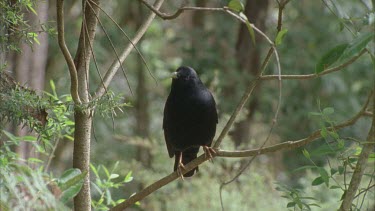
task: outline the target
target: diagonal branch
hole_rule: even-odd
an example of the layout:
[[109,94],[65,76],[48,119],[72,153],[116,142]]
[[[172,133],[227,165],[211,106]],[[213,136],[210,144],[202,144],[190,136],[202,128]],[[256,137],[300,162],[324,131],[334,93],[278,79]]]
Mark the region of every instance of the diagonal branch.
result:
[[[119,60],[115,59],[115,60],[112,64],[109,69],[106,73],[103,79],[104,85],[106,87],[108,87],[114,76],[118,70],[121,65],[121,63],[123,63],[134,47],[143,36],[149,27],[153,19],[155,18],[156,14],[152,12],[137,32],[135,36],[125,49],[121,54],[119,57]],[[96,91],[95,96],[94,94],[94,99],[99,97],[103,95],[105,91],[104,87],[103,86],[99,86]],[[164,1],[165,0],[157,0],[154,5],[155,8],[159,9]]]
[[[373,116],[372,119],[372,125],[368,134],[366,142],[362,148],[362,150],[360,154],[352,177],[348,188],[345,192],[342,203],[339,210],[342,211],[347,211],[351,210],[353,200],[360,184],[366,167],[370,153],[374,150],[375,144],[375,116]],[[375,109],[375,97],[374,95],[373,105],[373,109]]]
[[61,50],[67,63],[70,75],[71,81],[71,93],[73,101],[77,104],[81,104],[81,101],[78,92],[78,80],[76,67],[74,63],[73,59],[66,45],[64,35],[65,31],[64,30],[64,14],[63,10],[64,6],[64,0],[58,0],[56,4],[57,12],[57,23],[58,39],[58,43]]

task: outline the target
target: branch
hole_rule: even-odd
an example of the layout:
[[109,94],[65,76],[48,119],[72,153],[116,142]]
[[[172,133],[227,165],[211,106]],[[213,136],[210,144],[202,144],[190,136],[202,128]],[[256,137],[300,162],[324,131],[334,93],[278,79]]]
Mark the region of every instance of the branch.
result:
[[64,5],[64,0],[58,0],[56,5],[57,11],[57,23],[58,39],[58,43],[61,50],[67,63],[70,75],[71,81],[71,90],[70,90],[72,97],[73,101],[77,104],[81,104],[81,101],[78,92],[78,84],[77,71],[72,57],[66,45],[64,35],[64,15],[63,11]]
[[317,78],[324,75],[334,72],[338,71],[348,66],[353,63],[366,52],[368,51],[366,49],[362,51],[356,56],[351,58],[351,59],[344,63],[336,67],[330,68],[325,70],[320,73],[316,74],[296,75],[280,75],[282,76],[276,75],[265,75],[260,77],[261,80],[270,80],[279,79],[279,76],[280,78],[285,80],[288,79],[300,80]]
[[[353,200],[360,184],[365,170],[369,155],[373,150],[375,146],[375,116],[373,116],[372,119],[372,125],[366,140],[366,142],[362,148],[362,150],[358,160],[351,180],[348,188],[345,192],[343,200],[339,210],[342,211],[347,211],[351,210]],[[375,95],[374,97],[373,104],[373,108],[375,108]]]
[[[104,87],[108,87],[112,79],[118,70],[121,65],[121,63],[123,63],[134,47],[143,36],[147,30],[155,16],[156,16],[154,12],[152,12],[137,32],[135,36],[125,49],[121,54],[117,60],[116,58],[106,73],[103,79],[104,86],[99,86],[96,91],[93,98],[98,98],[102,96],[105,92],[105,91]],[[155,8],[159,9],[164,1],[165,0],[158,0],[154,3]]]

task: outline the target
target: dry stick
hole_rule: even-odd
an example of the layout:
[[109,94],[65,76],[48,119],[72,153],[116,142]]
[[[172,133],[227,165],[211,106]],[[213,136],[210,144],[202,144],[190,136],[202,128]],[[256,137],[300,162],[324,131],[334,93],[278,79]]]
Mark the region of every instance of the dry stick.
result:
[[[116,60],[113,62],[109,69],[106,73],[104,77],[104,85],[107,86],[109,85],[112,79],[119,68],[120,64],[125,60],[130,53],[131,51],[134,47],[133,45],[137,44],[147,30],[155,16],[157,16],[152,12],[137,32],[135,36],[130,43],[121,54],[119,58],[120,58],[120,62]],[[99,97],[103,95],[104,94],[104,90],[102,86],[98,87],[94,96],[94,99]],[[164,0],[157,0],[154,5],[155,5],[155,8],[160,8]]]
[[67,63],[70,75],[71,81],[71,89],[70,89],[73,101],[77,104],[81,104],[81,102],[80,98],[78,94],[78,82],[77,71],[72,57],[66,45],[64,35],[64,15],[63,11],[64,5],[64,0],[58,0],[56,5],[57,13],[57,23],[58,39],[58,43],[61,50]]
[[89,0],[90,2],[96,6],[110,19],[123,34],[126,38],[125,40],[129,41],[137,52],[141,59],[143,63],[146,67],[147,70],[156,83],[157,85],[158,83],[155,77],[152,73],[144,57],[138,48],[132,41],[128,35],[126,33],[112,17],[104,10],[101,7],[91,0]]

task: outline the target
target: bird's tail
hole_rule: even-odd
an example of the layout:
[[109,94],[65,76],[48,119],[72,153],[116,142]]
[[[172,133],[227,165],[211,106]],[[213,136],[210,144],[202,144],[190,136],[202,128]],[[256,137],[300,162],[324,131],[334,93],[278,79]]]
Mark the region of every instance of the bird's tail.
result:
[[[199,147],[192,147],[182,152],[182,162],[185,165],[196,158],[197,158],[198,150],[199,152]],[[179,163],[180,154],[181,152],[176,152],[175,154],[175,158],[174,171],[176,171]],[[183,175],[185,177],[190,177],[194,175],[198,170],[198,167],[195,168],[188,172]]]

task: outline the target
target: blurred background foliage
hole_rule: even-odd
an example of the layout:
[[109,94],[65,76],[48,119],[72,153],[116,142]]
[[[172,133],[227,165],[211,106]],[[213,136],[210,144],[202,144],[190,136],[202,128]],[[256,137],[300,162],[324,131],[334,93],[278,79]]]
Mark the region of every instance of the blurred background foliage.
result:
[[[219,121],[217,135],[221,131],[257,69],[255,63],[263,60],[269,48],[268,44],[258,36],[255,46],[244,47],[240,37],[244,36],[250,41],[249,35],[242,35],[240,23],[226,14],[217,12],[197,12],[185,11],[179,18],[171,20],[155,19],[145,35],[137,45],[155,78],[148,71],[137,53],[133,51],[124,64],[129,84],[119,70],[109,88],[116,102],[122,97],[119,103],[126,103],[126,107],[104,116],[98,111],[93,121],[92,160],[93,168],[100,166],[109,169],[116,167],[113,178],[104,173],[90,174],[96,188],[92,188],[95,209],[105,209],[115,201],[126,198],[162,177],[172,172],[173,160],[168,157],[162,129],[163,107],[169,92],[171,81],[168,75],[182,64],[195,68],[203,81],[213,93],[218,105]],[[308,208],[319,210],[334,210],[339,207],[342,190],[310,183],[320,175],[317,166],[328,169],[343,167],[339,158],[349,150],[358,147],[352,140],[365,140],[370,126],[370,118],[362,118],[354,125],[340,132],[340,136],[345,140],[345,148],[332,153],[321,153],[333,141],[333,137],[323,138],[302,148],[259,156],[251,166],[238,180],[223,189],[223,203],[226,210],[262,210],[305,209],[291,203],[295,192],[308,204],[319,204]],[[282,27],[289,30],[278,49],[283,74],[311,74],[315,72],[315,66],[324,53],[341,43],[349,43],[359,34],[374,30],[374,1],[364,0],[306,1],[292,0],[285,6]],[[277,123],[269,144],[303,138],[322,127],[320,116],[309,115],[310,112],[318,112],[328,107],[334,108],[334,113],[329,115],[330,119],[337,123],[352,117],[362,106],[374,84],[374,65],[368,55],[365,55],[341,71],[311,80],[283,80],[282,85],[282,101]],[[199,174],[190,179],[173,182],[140,202],[134,210],[220,210],[219,187],[222,182],[231,179],[239,169],[245,159],[233,159],[215,158],[213,163],[206,163],[201,166]],[[268,134],[278,101],[278,86],[276,81],[264,81],[249,102],[231,133],[223,142],[222,149],[258,148]],[[57,98],[69,93],[70,82],[66,64],[58,47],[57,38],[53,30],[56,23],[55,1],[48,1],[47,13],[49,18],[44,31],[49,32],[44,78],[39,83],[54,81],[54,86],[46,85],[43,89]],[[150,12],[140,1],[103,0],[101,6],[118,24],[131,38]],[[94,49],[98,70],[92,61],[90,65],[91,93],[100,83],[99,71],[102,75],[117,58],[103,29],[98,27]],[[71,166],[72,152],[71,128],[51,140],[51,145],[45,151],[52,151],[54,155],[47,173],[59,176]],[[277,16],[278,12],[277,1],[268,0],[263,2],[248,0],[247,4],[256,4],[252,11],[258,10],[260,14],[251,20],[272,38],[276,37]],[[66,42],[73,53],[79,36],[81,20],[81,1],[65,0],[65,14]],[[100,19],[117,51],[120,52],[129,43],[122,33],[108,17],[101,12]],[[5,70],[13,71],[13,77],[18,78],[14,70],[17,64],[11,55],[15,54],[14,50],[23,51],[16,46],[23,45],[15,42],[14,47],[3,51],[2,66],[6,64]],[[208,7],[222,7],[228,5],[229,0],[201,1],[190,1],[189,5]],[[363,210],[371,210],[374,206],[374,188],[364,198]],[[161,10],[172,13],[180,6],[181,1],[167,1]],[[363,187],[374,183],[374,160],[363,183]],[[264,74],[277,74],[276,64],[273,58]],[[101,174],[113,183],[97,184]],[[27,35],[36,29],[20,23]],[[315,167],[294,171],[298,168],[311,165],[313,159]],[[23,7],[23,11],[28,17],[36,15]],[[374,55],[374,41],[367,48]],[[32,8],[39,8],[35,1],[24,1],[32,3]],[[344,183],[342,171],[337,183]],[[302,152],[303,148],[311,154],[311,159]],[[1,126],[6,130],[14,130],[12,126]],[[241,56],[253,61],[240,61]],[[8,136],[2,135],[3,146]],[[21,84],[30,85],[29,78]],[[24,41],[36,46],[29,38]],[[41,160],[49,156],[38,155]],[[355,155],[355,150],[345,157]],[[18,148],[16,143],[12,149]]]

